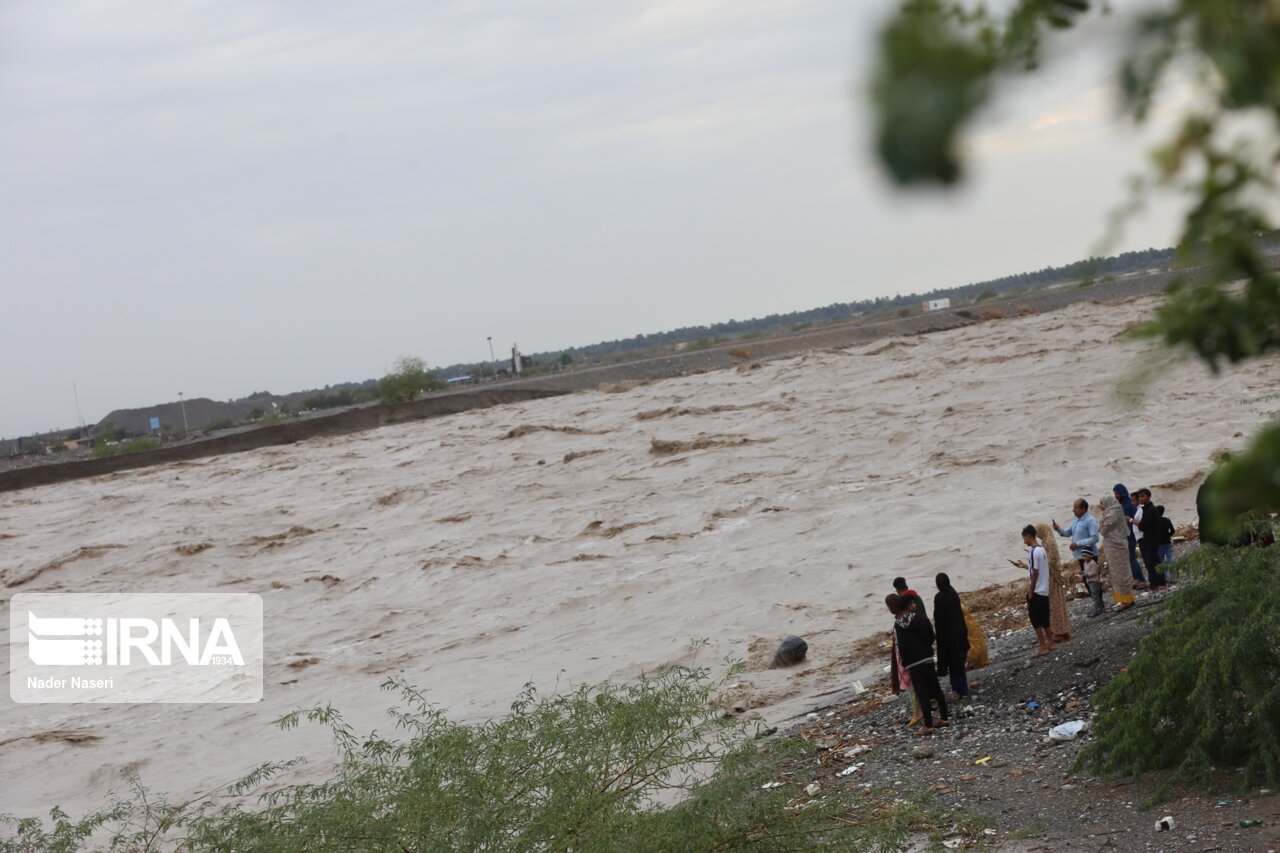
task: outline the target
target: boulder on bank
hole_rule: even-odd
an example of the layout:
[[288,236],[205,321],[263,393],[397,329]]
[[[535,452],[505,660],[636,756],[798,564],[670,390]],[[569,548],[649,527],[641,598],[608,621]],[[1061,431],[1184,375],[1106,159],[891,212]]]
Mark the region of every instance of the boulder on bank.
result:
[[776,651],[772,666],[774,668],[791,666],[800,663],[805,659],[808,647],[806,641],[797,636],[790,636],[783,640]]

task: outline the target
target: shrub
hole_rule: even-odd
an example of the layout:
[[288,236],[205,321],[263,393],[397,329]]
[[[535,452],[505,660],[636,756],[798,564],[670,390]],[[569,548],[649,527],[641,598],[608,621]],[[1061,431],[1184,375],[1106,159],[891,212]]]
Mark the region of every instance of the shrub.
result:
[[348,849],[368,851],[486,850],[491,851],[739,850],[900,849],[909,834],[952,819],[918,802],[897,798],[888,805],[830,786],[816,798],[802,792],[816,761],[795,761],[806,745],[785,739],[758,750],[743,719],[723,717],[717,698],[726,681],[710,682],[706,670],[677,667],[627,685],[606,683],[546,697],[527,687],[507,717],[474,726],[453,722],[408,684],[394,679],[382,685],[401,697],[390,713],[403,736],[359,735],[329,705],[287,715],[279,725],[288,730],[305,721],[329,728],[340,759],[330,778],[318,784],[290,784],[264,793],[252,808],[224,798],[241,799],[297,762],[271,762],[203,799],[179,805],[148,792],[133,778],[133,796],[75,822],[55,808],[51,831],[37,819],[0,818],[17,832],[9,849],[81,849],[93,834],[110,836],[113,849],[258,850],[286,851]]
[[752,355],[748,349],[741,347],[735,347],[728,350],[728,355],[734,358],[745,360],[751,359]]
[[93,458],[109,457],[147,452],[160,448],[160,442],[153,438],[138,438],[132,440],[115,444],[109,444],[105,442],[100,442],[94,446],[92,453]]
[[1152,635],[1144,639],[1129,666],[1094,696],[1096,739],[1082,752],[1078,763],[1094,769],[1135,775],[1156,770],[1172,769],[1156,793],[1161,796],[1177,781],[1197,781],[1210,786],[1214,768],[1239,768],[1238,784],[1280,786],[1280,549],[1202,547],[1178,563],[1184,572],[1198,579],[1169,599]]
[[1007,316],[1004,311],[993,308],[989,308],[982,310],[979,314],[980,318],[988,320],[1002,319]]
[[232,428],[236,425],[230,417],[224,417],[215,420],[206,425],[204,429],[205,432],[210,432]]
[[443,386],[434,372],[427,371],[425,363],[420,357],[402,356],[396,360],[391,371],[378,382],[379,397],[383,403],[394,403],[412,400],[420,392],[426,390],[434,390]]
[[250,421],[256,421],[262,419],[265,415],[265,411],[260,407],[255,407],[248,412],[247,417]]

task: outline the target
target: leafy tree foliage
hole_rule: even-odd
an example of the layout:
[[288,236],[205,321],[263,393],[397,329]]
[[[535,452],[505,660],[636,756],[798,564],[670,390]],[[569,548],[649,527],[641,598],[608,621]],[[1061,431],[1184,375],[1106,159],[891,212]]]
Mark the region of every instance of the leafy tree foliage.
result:
[[[804,746],[789,740],[758,749],[745,720],[725,717],[717,699],[726,682],[709,680],[707,670],[676,667],[626,685],[606,683],[546,697],[527,687],[505,718],[474,726],[452,722],[415,689],[396,679],[383,684],[401,700],[390,712],[402,736],[357,735],[337,711],[327,706],[287,715],[280,723],[286,730],[307,721],[329,728],[341,761],[325,781],[273,787],[250,808],[240,798],[287,772],[296,762],[266,763],[234,784],[193,802],[174,804],[134,784],[133,796],[77,821],[55,808],[49,827],[37,819],[0,818],[13,832],[0,850],[80,850],[106,837],[115,849],[436,851],[441,850],[544,851],[842,850],[900,849],[908,835],[954,819],[929,806],[892,796],[890,803],[831,789],[816,797],[803,792],[812,760],[787,765]],[[766,788],[785,769],[799,771]]]
[[421,358],[410,356],[403,356],[397,359],[390,372],[379,381],[378,386],[379,397],[383,403],[394,403],[412,400],[420,391],[437,389],[442,386],[435,373],[427,371],[425,362]]
[[[1182,192],[1190,202],[1176,251],[1178,264],[1188,268],[1144,333],[1194,353],[1213,368],[1280,349],[1280,280],[1267,254],[1274,228],[1263,205],[1275,195],[1274,172],[1280,154],[1280,7],[1273,0],[1174,0],[1126,22],[1116,16],[1116,25],[1130,28],[1120,63],[1124,108],[1139,124],[1147,118],[1174,68],[1197,72],[1206,97],[1190,104],[1172,136],[1155,151],[1154,168],[1136,184],[1139,199],[1159,190]],[[873,90],[878,114],[877,146],[882,160],[899,183],[948,186],[962,179],[961,143],[965,129],[1008,78],[1036,70],[1048,56],[1046,45],[1089,15],[1106,13],[1090,0],[1016,0],[1004,15],[955,0],[907,0],[884,30]],[[1226,515],[1250,509],[1280,510],[1280,435],[1273,426],[1231,464],[1208,499]],[[1235,131],[1245,117],[1266,124],[1244,136]]]
[[1144,639],[1129,666],[1094,696],[1096,738],[1081,754],[1081,762],[1095,770],[1138,774],[1149,770],[1174,768],[1164,787],[1181,780],[1211,782],[1214,767],[1240,767],[1239,785],[1280,785],[1280,548],[1220,548],[1206,545],[1183,560],[1181,566],[1200,580],[1170,598],[1153,634]]

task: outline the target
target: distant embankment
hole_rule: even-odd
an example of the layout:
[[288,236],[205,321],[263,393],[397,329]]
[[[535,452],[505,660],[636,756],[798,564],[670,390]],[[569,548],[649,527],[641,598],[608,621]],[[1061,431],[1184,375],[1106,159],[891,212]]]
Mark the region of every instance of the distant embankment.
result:
[[788,357],[812,350],[860,346],[890,337],[911,336],[940,332],[1007,317],[1060,310],[1079,303],[1120,301],[1164,293],[1179,273],[1165,271],[1082,286],[1074,284],[988,300],[975,305],[918,313],[903,317],[889,313],[778,336],[726,341],[716,346],[605,366],[589,368],[503,383],[497,388],[531,386],[558,391],[607,390],[612,386],[742,366],[744,362]]
[[16,490],[172,462],[246,451],[268,446],[289,444],[314,437],[355,432],[392,424],[449,415],[473,409],[562,395],[564,390],[517,386],[438,395],[410,402],[353,409],[330,415],[237,432],[193,442],[165,446],[150,452],[42,465],[0,472],[0,492]]

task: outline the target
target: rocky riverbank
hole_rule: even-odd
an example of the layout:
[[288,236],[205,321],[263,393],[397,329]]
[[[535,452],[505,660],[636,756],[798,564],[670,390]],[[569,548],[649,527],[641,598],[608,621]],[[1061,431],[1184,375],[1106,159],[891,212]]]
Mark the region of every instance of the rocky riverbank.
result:
[[[1162,803],[1149,804],[1160,779],[1104,779],[1073,769],[1081,749],[1089,742],[1093,693],[1123,669],[1149,633],[1170,593],[1141,593],[1136,608],[1090,620],[1088,599],[1071,602],[1073,637],[1045,658],[1031,660],[1037,641],[1028,627],[989,633],[992,663],[969,674],[981,685],[970,698],[951,702],[952,726],[922,737],[905,725],[911,709],[908,696],[891,697],[885,679],[866,686],[867,692],[832,705],[814,709],[795,724],[794,731],[815,745],[811,759],[827,770],[821,786],[829,791],[849,786],[919,795],[957,816],[957,820],[940,822],[937,829],[946,849],[993,848],[1005,851],[1085,851],[1114,850],[1191,851],[1266,851],[1280,849],[1280,798],[1264,788],[1241,794],[1215,794],[1198,788],[1176,787]],[[1086,726],[1077,738],[1061,742],[1049,736],[1055,725],[1081,720]],[[1016,604],[991,611],[984,621],[995,627],[1018,618]],[[1156,830],[1156,821],[1167,815],[1174,817],[1172,829]]]

